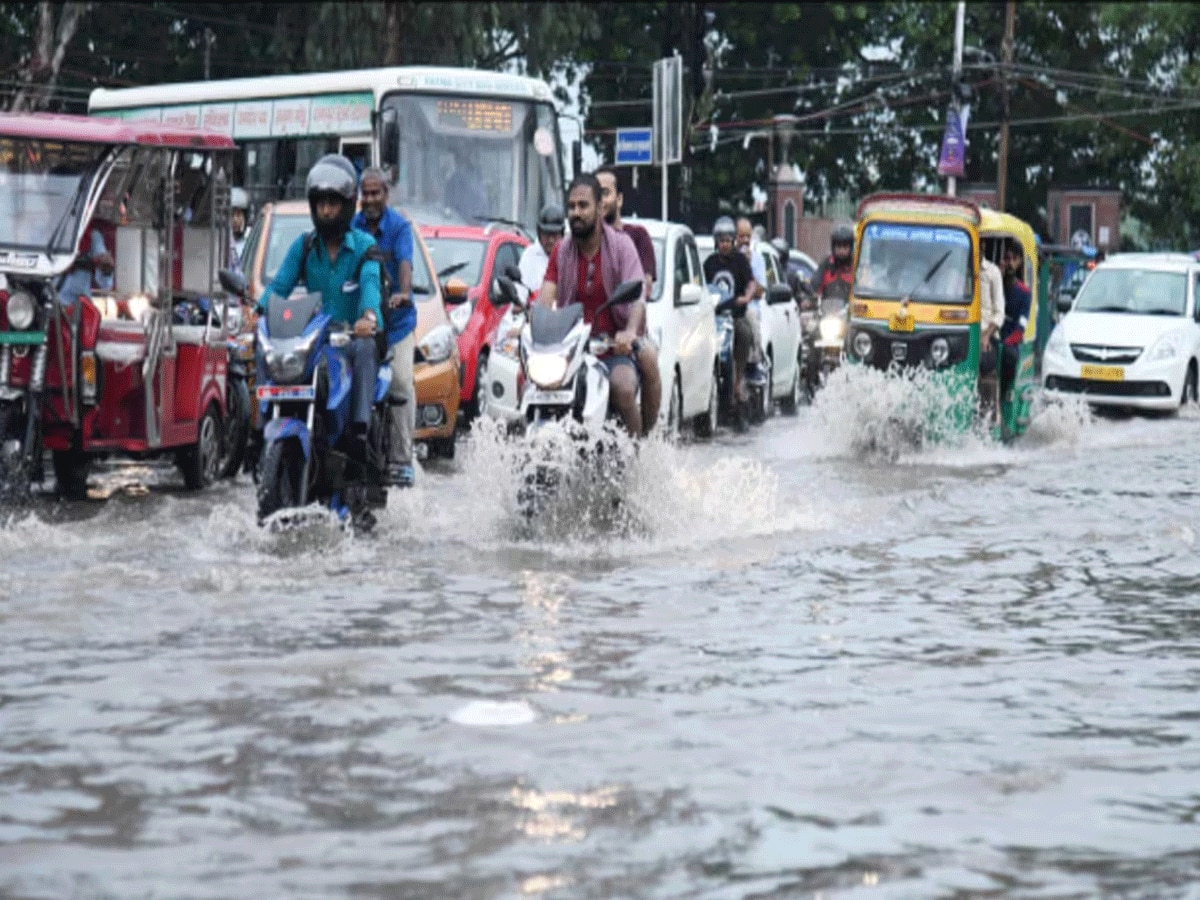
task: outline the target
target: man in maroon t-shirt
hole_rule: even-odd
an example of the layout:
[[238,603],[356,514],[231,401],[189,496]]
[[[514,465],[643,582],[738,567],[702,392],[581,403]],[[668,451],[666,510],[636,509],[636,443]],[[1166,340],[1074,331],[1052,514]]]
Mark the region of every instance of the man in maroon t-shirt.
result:
[[[638,224],[622,222],[621,213],[623,195],[618,189],[616,170],[607,164],[595,170],[595,175],[601,186],[601,208],[606,223],[629,236],[637,249],[645,275],[645,298],[650,299],[653,283],[656,279],[657,267],[653,243],[646,229]],[[647,434],[657,422],[661,403],[662,380],[658,365],[658,351],[651,338],[643,337],[638,355],[638,366],[642,379],[641,405],[643,427]]]

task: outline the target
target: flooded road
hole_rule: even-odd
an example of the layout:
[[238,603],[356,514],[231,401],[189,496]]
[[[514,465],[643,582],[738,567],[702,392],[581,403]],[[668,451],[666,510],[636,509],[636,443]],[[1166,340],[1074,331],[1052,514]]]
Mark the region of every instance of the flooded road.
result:
[[1047,413],[1022,444],[918,451],[891,462],[861,458],[827,406],[707,445],[643,448],[627,521],[563,520],[541,535],[522,534],[506,506],[505,449],[481,436],[452,468],[427,469],[415,490],[393,501],[376,535],[352,538],[324,525],[278,535],[257,528],[248,479],[194,497],[163,488],[62,510],[47,501],[0,532],[0,897],[1200,897],[1200,532],[1197,418],[1077,421]]

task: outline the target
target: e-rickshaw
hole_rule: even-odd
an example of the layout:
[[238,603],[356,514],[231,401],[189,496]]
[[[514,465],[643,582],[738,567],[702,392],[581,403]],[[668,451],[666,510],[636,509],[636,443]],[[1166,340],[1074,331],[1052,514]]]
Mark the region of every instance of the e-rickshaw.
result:
[[[847,361],[886,370],[910,371],[924,367],[952,400],[944,421],[929,424],[933,433],[966,431],[977,421],[980,396],[980,252],[1001,252],[1004,236],[1019,241],[1025,249],[1026,266],[1036,266],[1033,232],[1016,218],[980,208],[967,200],[935,195],[887,193],[864,198],[857,211],[855,268],[846,345]],[[1004,440],[1025,431],[1034,379],[1032,370],[1037,301],[1036,295],[1013,389],[1000,404],[1000,414],[990,430]]]
[[218,273],[229,257],[229,183],[234,145],[226,136],[144,123],[48,114],[0,114],[0,249],[0,488],[12,498],[42,481],[42,448],[51,450],[60,493],[73,498],[85,496],[89,465],[98,455],[123,454],[138,458],[172,454],[189,490],[203,487],[218,477],[226,455],[228,353],[225,327],[228,299],[218,288]]

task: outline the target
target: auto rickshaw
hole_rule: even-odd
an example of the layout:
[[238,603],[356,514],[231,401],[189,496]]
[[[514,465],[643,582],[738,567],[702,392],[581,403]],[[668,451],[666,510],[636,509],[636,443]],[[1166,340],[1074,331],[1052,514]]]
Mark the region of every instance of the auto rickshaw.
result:
[[[1000,254],[1005,237],[1018,241],[1025,249],[1027,283],[1036,284],[1036,249],[1032,230],[1015,217],[980,208],[967,200],[935,195],[887,193],[864,198],[857,211],[855,268],[846,345],[847,361],[887,370],[925,368],[952,400],[943,421],[928,423],[932,433],[967,431],[978,419],[980,404],[980,313],[979,282],[980,252]],[[1000,402],[1000,414],[990,429],[997,438],[1008,439],[1026,430],[1033,384],[1033,342],[1036,336],[1036,294],[1012,392]]]
[[218,289],[218,273],[229,257],[229,183],[234,145],[229,137],[145,123],[49,114],[0,114],[0,262],[0,490],[11,499],[41,482],[43,447],[51,450],[60,493],[68,497],[85,497],[89,465],[98,455],[125,454],[140,459],[165,454],[172,456],[190,490],[203,487],[217,478],[230,448],[225,446],[229,355],[226,343],[227,296]]

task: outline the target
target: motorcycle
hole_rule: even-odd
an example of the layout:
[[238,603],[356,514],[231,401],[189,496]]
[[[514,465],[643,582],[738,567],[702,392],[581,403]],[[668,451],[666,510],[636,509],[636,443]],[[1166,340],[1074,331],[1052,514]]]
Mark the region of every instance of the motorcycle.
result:
[[[377,370],[365,460],[352,456],[350,426],[353,380],[348,362],[340,350],[353,340],[352,332],[323,312],[321,295],[304,293],[287,298],[271,296],[267,312],[257,323],[257,344],[267,378],[255,388],[261,419],[264,423],[256,509],[260,524],[278,511],[302,508],[314,499],[354,526],[367,531],[375,524],[374,509],[386,507],[387,493],[383,477],[389,434],[390,407],[386,401],[391,379],[390,357],[385,358]],[[236,289],[241,276],[222,272],[231,289]]]
[[801,309],[801,366],[806,390],[810,400],[827,381],[830,374],[841,365],[847,325],[847,310],[851,286],[840,279],[828,285],[822,293],[819,302],[811,303],[813,308]]
[[[584,320],[582,305],[577,303],[557,310],[539,305],[523,306],[515,281],[505,275],[496,277],[489,298],[494,305],[525,309],[526,320],[521,330],[518,353],[525,383],[520,402],[526,439],[535,444],[541,431],[551,424],[561,424],[577,445],[578,457],[599,463],[619,455],[619,441],[605,433],[605,425],[618,417],[610,407],[609,374],[600,359],[613,351],[612,337],[592,334],[591,325]],[[556,461],[532,456],[525,468],[517,504],[526,518],[532,518],[562,484],[566,474]],[[597,314],[611,306],[637,301],[644,287],[639,279],[618,284],[609,300],[597,310]]]
[[767,389],[763,382],[752,378],[748,363],[744,376],[746,380],[748,403],[744,405],[736,402],[734,388],[734,360],[733,353],[735,325],[731,310],[734,294],[734,281],[730,273],[722,271],[717,273],[711,286],[718,295],[716,307],[716,327],[718,352],[718,418],[719,424],[733,427],[737,432],[745,432],[750,422],[749,409],[763,408],[763,399],[760,392]]

